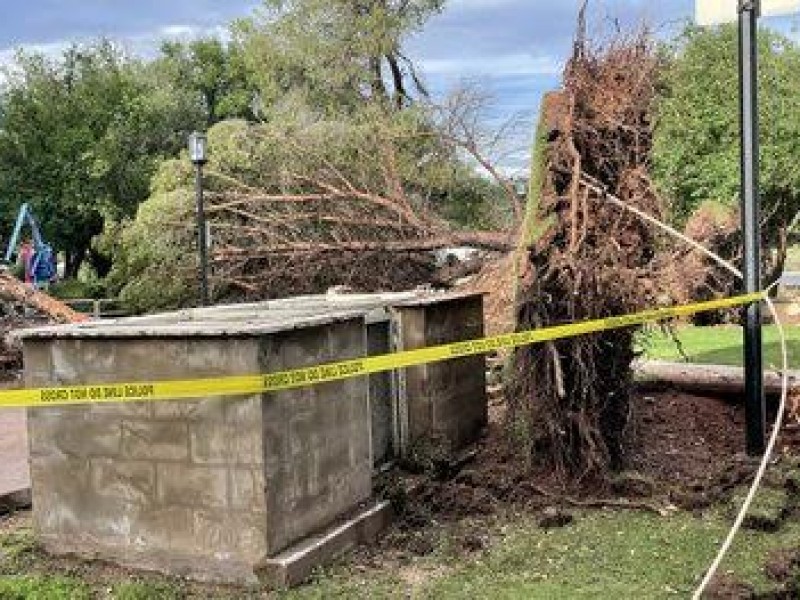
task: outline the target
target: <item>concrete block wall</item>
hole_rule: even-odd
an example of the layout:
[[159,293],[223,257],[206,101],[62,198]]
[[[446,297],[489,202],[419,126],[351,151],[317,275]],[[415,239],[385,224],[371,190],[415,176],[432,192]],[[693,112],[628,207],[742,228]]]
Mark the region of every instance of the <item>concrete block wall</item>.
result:
[[[268,557],[338,518],[371,496],[369,418],[366,383],[362,378],[277,394],[144,404],[106,405],[37,409],[28,412],[35,528],[45,547],[53,553],[102,558],[128,565],[219,581],[256,582],[259,566]],[[260,337],[165,339],[143,337],[130,339],[25,339],[25,384],[32,386],[207,377],[271,371],[361,356],[366,348],[361,318],[317,327],[284,331]]]
[[[488,405],[486,393],[486,376],[485,357],[481,355],[404,369],[401,375],[400,402],[404,405],[400,412],[406,422],[401,424],[403,445],[407,450],[421,440],[434,439],[447,446],[447,450],[456,451],[477,440],[481,431],[488,423]],[[396,307],[400,349],[413,349],[479,338],[484,336],[483,301],[481,296],[468,296],[439,302]]]
[[[354,378],[265,396],[263,404],[263,429],[266,487],[265,501],[269,522],[267,530],[267,545],[270,556],[327,525],[369,498],[372,492],[371,438],[367,378]],[[366,340],[363,321],[359,319],[348,323],[294,331],[289,335],[279,335],[263,339],[260,357],[263,372],[272,372],[365,356]]]
[[[272,394],[151,403],[44,408],[28,411],[35,528],[45,547],[56,554],[71,554],[215,581],[256,582],[260,573],[269,571],[270,558],[294,553],[295,545],[346,517],[371,498],[373,467],[406,451],[415,441],[433,438],[455,451],[476,440],[487,419],[484,357],[478,356]],[[354,313],[324,313],[328,298],[295,299],[287,309],[281,303],[212,309],[33,332],[23,338],[26,386],[39,386],[179,379],[273,372],[375,354],[478,338],[484,334],[481,296],[435,296],[418,299],[358,296]],[[335,304],[347,307],[347,299],[338,299]]]

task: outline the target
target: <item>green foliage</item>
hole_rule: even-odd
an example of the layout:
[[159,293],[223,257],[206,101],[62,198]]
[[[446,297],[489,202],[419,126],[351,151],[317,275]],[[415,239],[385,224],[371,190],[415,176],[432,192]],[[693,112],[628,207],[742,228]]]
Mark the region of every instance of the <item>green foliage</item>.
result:
[[116,247],[114,265],[107,281],[110,290],[117,293],[128,311],[136,313],[192,305],[196,297],[196,283],[194,244],[193,195],[185,190],[166,191],[160,190],[139,206],[136,218],[120,232]]
[[42,55],[20,53],[0,98],[0,227],[8,232],[21,202],[30,201],[41,223],[46,239],[58,249],[67,251],[68,275],[75,276],[92,237],[102,231],[105,218],[119,218],[134,214],[138,203],[147,196],[150,178],[159,159],[175,154],[185,143],[186,132],[202,121],[202,114],[186,95],[182,95],[146,66],[125,56],[110,42],[102,41],[93,45],[69,48],[59,60],[51,60]]
[[[738,99],[737,34],[734,26],[725,26],[713,29],[688,28],[671,49],[665,51],[667,66],[657,110],[654,152],[654,171],[660,187],[673,202],[672,211],[675,220],[683,224],[704,200],[715,200],[729,206],[738,204],[739,176],[739,112]],[[760,76],[759,80],[761,129],[762,193],[765,214],[772,215],[771,232],[777,225],[786,224],[800,208],[800,163],[796,159],[800,128],[800,49],[795,42],[772,31],[763,30],[760,40]]]
[[214,38],[206,38],[192,41],[188,43],[169,41],[162,44],[162,56],[154,63],[153,68],[162,73],[172,84],[184,90],[195,98],[202,106],[209,126],[221,120],[235,118],[255,120],[256,116],[254,110],[257,96],[253,81],[253,74],[246,63],[241,47],[235,43],[226,43]]
[[106,289],[104,284],[98,280],[88,281],[77,279],[64,279],[50,286],[48,293],[53,296],[60,299],[98,299],[106,297]]
[[290,105],[298,95],[317,110],[333,113],[352,109],[368,99],[393,102],[397,106],[407,105],[411,99],[413,87],[422,88],[411,63],[402,52],[402,43],[407,36],[421,28],[428,18],[443,9],[444,0],[411,0],[406,2],[334,0],[265,0],[261,9],[253,18],[242,20],[235,26],[235,37],[243,49],[246,63],[254,74],[267,119],[272,119],[272,107],[281,105],[288,95]]

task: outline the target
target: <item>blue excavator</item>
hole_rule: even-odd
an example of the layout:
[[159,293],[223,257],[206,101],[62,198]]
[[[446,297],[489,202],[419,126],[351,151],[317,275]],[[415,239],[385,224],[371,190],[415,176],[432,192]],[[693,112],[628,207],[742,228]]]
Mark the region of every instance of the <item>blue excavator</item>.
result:
[[[47,288],[49,284],[55,281],[57,276],[56,259],[53,249],[42,237],[41,230],[29,204],[25,202],[20,209],[13,232],[8,244],[5,255],[5,263],[9,264],[14,260],[21,262],[24,269],[24,278],[25,282],[37,289]],[[32,232],[30,240],[26,238],[20,243],[23,229],[27,224]]]

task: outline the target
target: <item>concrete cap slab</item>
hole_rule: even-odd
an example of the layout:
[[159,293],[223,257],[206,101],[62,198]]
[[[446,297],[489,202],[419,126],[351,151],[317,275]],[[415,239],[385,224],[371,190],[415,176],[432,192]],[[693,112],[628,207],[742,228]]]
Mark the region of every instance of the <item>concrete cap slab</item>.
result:
[[188,309],[145,316],[91,321],[79,324],[37,327],[13,332],[12,336],[20,340],[65,338],[216,337],[244,337],[265,335],[287,330],[312,327],[361,318],[370,323],[388,320],[391,308],[428,306],[484,295],[480,293],[440,292],[425,290],[416,290],[407,292],[364,294],[346,294],[334,293],[304,296],[259,302]]

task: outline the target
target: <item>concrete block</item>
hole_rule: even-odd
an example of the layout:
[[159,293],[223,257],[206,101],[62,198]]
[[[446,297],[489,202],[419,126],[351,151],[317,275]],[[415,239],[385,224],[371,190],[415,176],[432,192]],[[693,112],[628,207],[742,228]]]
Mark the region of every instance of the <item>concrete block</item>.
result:
[[155,403],[145,402],[137,402],[133,403],[128,403],[114,404],[108,403],[88,405],[90,419],[96,416],[100,418],[117,418],[121,417],[148,418],[152,416],[155,407]]
[[91,462],[91,484],[96,494],[101,497],[116,497],[134,503],[145,504],[152,503],[155,499],[155,465],[150,462],[134,462],[107,458],[105,459],[96,459]]
[[163,506],[186,506],[210,508],[225,508],[228,503],[227,473],[225,467],[217,467],[201,466],[179,463],[158,464],[156,469],[158,502]]
[[210,398],[203,400],[184,400],[172,402],[161,402],[153,403],[154,414],[154,418],[160,420],[174,420],[194,422],[224,422],[224,399],[220,398]]
[[221,399],[225,414],[224,417],[226,423],[234,425],[248,424],[254,426],[261,427],[262,419],[261,395],[245,397],[238,396],[236,397],[225,397]]
[[184,461],[189,459],[189,444],[188,425],[180,422],[158,422],[132,421],[122,421],[122,456],[127,459],[170,461]]
[[144,552],[169,552],[181,556],[189,556],[203,554],[202,549],[198,548],[194,528],[194,509],[190,507],[174,505],[166,506],[151,506],[138,511],[133,537],[133,545]]
[[235,556],[253,563],[263,559],[266,554],[265,537],[266,522],[262,515],[227,510],[221,511],[197,510],[194,514],[194,528],[195,544],[218,560],[223,561],[231,560]]
[[254,425],[228,425],[216,422],[203,422],[190,425],[191,461],[197,464],[212,464],[259,465],[263,464],[262,433],[258,423]]
[[362,543],[373,543],[377,537],[391,522],[392,512],[390,502],[383,501],[361,510],[353,517],[316,535],[311,536],[274,557],[267,559],[258,571],[259,577],[270,586],[278,588],[287,588],[301,584],[308,579],[316,568],[328,564],[345,552]]
[[[121,451],[122,431],[119,423],[103,421],[83,421],[76,424],[74,428],[61,427],[54,437],[52,443],[59,452],[65,455],[83,458],[92,457],[118,457]],[[38,439],[36,444],[39,448],[42,440]]]
[[253,469],[241,469],[237,468],[230,470],[229,474],[230,478],[230,505],[231,509],[262,513],[266,511],[266,507],[264,499],[265,487],[265,479],[263,469],[259,468]]

